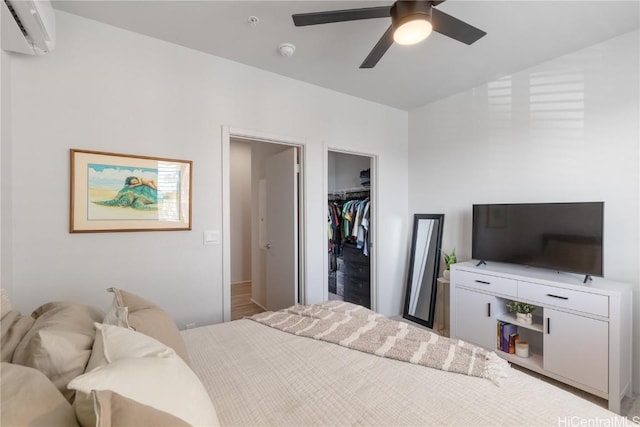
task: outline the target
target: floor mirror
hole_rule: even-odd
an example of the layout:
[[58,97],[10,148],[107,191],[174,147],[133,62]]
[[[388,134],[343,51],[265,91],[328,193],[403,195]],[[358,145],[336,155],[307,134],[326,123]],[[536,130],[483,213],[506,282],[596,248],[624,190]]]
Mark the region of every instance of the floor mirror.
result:
[[425,326],[429,328],[433,328],[437,291],[437,280],[439,271],[442,234],[444,218],[444,214],[414,214],[414,220],[412,244],[403,317],[411,321]]

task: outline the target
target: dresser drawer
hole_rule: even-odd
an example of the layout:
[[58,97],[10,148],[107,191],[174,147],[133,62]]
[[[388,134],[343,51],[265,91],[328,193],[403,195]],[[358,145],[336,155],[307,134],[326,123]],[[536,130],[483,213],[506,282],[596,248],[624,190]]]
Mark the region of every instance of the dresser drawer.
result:
[[362,249],[358,249],[355,244],[349,244],[345,243],[343,246],[342,259],[343,257],[344,262],[357,263],[369,265],[370,263],[370,258],[364,254]]
[[361,295],[369,297],[370,293],[370,285],[369,281],[360,278],[356,278],[345,274],[344,279],[344,285],[345,295],[348,293]]
[[346,292],[345,291],[344,300],[344,301],[363,306],[367,308],[371,308],[370,300],[370,296],[364,296],[356,294],[350,294]]
[[609,317],[609,301],[608,296],[544,285],[522,281],[518,282],[518,297],[545,306],[554,306],[601,316],[605,317]]
[[467,287],[476,289],[492,293],[516,297],[518,288],[517,284],[517,280],[500,277],[479,273],[469,272],[461,270],[455,270],[454,275],[455,285]]
[[368,281],[370,278],[370,266],[367,264],[363,264],[351,262],[345,262],[342,267],[344,274],[356,278],[364,279]]

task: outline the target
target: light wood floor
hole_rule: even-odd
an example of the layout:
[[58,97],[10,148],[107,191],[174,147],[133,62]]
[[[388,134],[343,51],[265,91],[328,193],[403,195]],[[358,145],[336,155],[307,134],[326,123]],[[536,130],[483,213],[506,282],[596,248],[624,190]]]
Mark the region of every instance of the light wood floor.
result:
[[265,311],[259,306],[251,301],[252,290],[251,289],[251,282],[244,282],[244,283],[231,284],[231,320],[235,320]]

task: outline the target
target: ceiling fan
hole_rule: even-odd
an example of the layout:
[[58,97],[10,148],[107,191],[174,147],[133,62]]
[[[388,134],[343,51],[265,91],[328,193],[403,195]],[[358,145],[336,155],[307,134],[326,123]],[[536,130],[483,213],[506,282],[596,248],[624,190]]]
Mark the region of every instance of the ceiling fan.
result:
[[292,16],[295,26],[303,26],[348,21],[378,18],[391,17],[392,24],[386,31],[360,66],[360,68],[373,68],[393,43],[409,45],[417,43],[423,40],[433,31],[437,32],[469,45],[486,35],[486,32],[434,8],[446,0],[420,0],[416,1],[397,1],[391,6],[386,6],[319,12],[296,14]]

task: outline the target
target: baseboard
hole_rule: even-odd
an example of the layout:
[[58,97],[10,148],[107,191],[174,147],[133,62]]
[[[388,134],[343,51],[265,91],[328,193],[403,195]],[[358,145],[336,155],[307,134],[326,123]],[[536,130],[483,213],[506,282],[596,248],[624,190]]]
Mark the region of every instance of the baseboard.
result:
[[251,297],[250,301],[255,304],[261,308],[266,311],[268,311],[264,306],[256,301],[252,298]]
[[231,283],[231,286],[237,285],[241,285],[253,282],[250,280],[246,280],[244,281],[235,282]]

